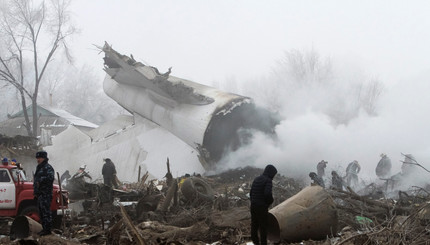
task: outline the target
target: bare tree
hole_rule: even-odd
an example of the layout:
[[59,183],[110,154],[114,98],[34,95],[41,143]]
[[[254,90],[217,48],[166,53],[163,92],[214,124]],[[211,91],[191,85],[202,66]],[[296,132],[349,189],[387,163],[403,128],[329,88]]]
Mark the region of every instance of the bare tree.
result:
[[377,79],[376,78],[372,78],[366,86],[365,89],[363,96],[361,98],[361,102],[362,106],[366,112],[370,115],[377,115],[376,105],[381,95],[384,91],[384,87],[382,83]]
[[235,76],[231,75],[227,77],[226,76],[225,82],[223,88],[225,90],[231,93],[239,93],[239,87],[236,79]]
[[286,52],[284,58],[278,61],[278,66],[275,70],[275,74],[276,73],[284,78],[288,79],[293,83],[300,86],[308,86],[314,84],[323,84],[331,78],[332,78],[332,66],[330,58],[324,59],[321,58],[318,52],[313,49],[305,52],[294,49],[293,50]]
[[[254,86],[253,89],[257,89],[255,94],[265,106],[276,111],[281,111],[285,116],[300,113],[309,109],[322,113],[328,116],[333,124],[337,125],[342,124],[346,124],[354,118],[355,118],[363,111],[372,116],[377,116],[377,104],[384,89],[380,80],[366,78],[365,74],[352,74],[336,71],[332,63],[330,58],[322,57],[318,52],[313,49],[307,51],[293,50],[285,52],[284,57],[280,60],[274,68],[272,74],[260,82],[264,86]],[[253,94],[251,90],[247,93]]]
[[[38,132],[38,125],[37,104],[40,84],[43,80],[45,72],[53,60],[55,55],[59,49],[63,50],[67,59],[71,62],[72,61],[67,42],[68,38],[77,30],[70,24],[69,14],[67,10],[69,4],[69,0],[53,0],[48,3],[30,0],[8,0],[1,11],[0,28],[1,35],[0,40],[0,46],[5,50],[0,53],[0,80],[15,87],[19,91],[21,103],[25,119],[25,126],[29,136],[37,136]],[[32,106],[32,123],[26,110],[28,98]]]
[[[57,80],[51,79],[52,70],[47,73],[46,81],[41,86],[41,102],[47,104],[51,102],[51,96],[46,95],[52,95],[52,100],[56,106],[65,110],[76,116],[97,124],[101,124],[116,117],[120,114],[129,114],[113,100],[105,94],[102,88],[103,86],[103,79],[96,74],[93,67],[85,65],[80,68],[74,67],[69,67],[61,72],[63,77],[67,77],[67,79],[61,79]],[[42,96],[43,93],[47,96]]]

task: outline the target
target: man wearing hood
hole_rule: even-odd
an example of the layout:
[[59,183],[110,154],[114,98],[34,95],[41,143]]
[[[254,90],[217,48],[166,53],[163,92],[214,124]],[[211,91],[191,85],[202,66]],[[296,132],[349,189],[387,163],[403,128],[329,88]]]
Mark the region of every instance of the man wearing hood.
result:
[[[272,181],[274,177],[277,173],[277,169],[272,165],[268,164],[265,168],[263,174],[255,178],[252,184],[250,193],[251,205],[251,238],[254,244],[258,245],[260,244],[262,245],[267,244],[267,233],[268,211],[269,206],[273,203],[274,199],[272,193]],[[260,233],[260,237],[259,239],[258,233]]]

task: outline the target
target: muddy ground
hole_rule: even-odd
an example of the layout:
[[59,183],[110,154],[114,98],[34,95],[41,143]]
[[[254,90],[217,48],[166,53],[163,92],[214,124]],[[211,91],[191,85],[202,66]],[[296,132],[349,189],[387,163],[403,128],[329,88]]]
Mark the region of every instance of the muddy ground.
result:
[[[250,234],[249,190],[253,179],[262,173],[262,169],[247,167],[227,171],[221,174],[212,176],[191,176],[187,178],[200,178],[211,190],[200,191],[208,195],[187,198],[181,190],[185,177],[171,180],[156,180],[128,185],[126,190],[112,192],[108,200],[114,199],[114,202],[105,202],[101,192],[94,197],[83,200],[73,200],[81,203],[84,210],[79,214],[74,212],[64,220],[62,228],[54,230],[54,235],[10,241],[8,236],[1,238],[1,244],[245,244],[251,241]],[[276,244],[426,244],[430,238],[428,222],[430,218],[429,193],[428,186],[414,191],[399,193],[397,198],[384,198],[383,188],[371,184],[365,187],[366,191],[359,195],[351,189],[340,190],[326,189],[336,204],[338,219],[337,230],[318,241],[305,239],[294,243],[280,242]],[[299,180],[277,175],[273,181],[274,207],[301,191],[306,185],[304,180]],[[2,223],[2,230],[7,230],[7,224]]]

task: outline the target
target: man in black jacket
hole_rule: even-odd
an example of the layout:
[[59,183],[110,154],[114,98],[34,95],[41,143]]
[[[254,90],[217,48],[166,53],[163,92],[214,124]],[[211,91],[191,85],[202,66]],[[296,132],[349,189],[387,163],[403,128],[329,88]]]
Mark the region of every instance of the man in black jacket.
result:
[[105,158],[105,163],[102,168],[102,173],[104,180],[104,184],[110,187],[112,187],[112,185],[116,188],[117,188],[116,179],[115,180],[116,173],[116,169],[114,163],[109,158]]
[[40,216],[42,223],[43,230],[37,234],[41,236],[47,235],[51,234],[52,220],[51,210],[50,209],[53,193],[54,170],[48,162],[47,152],[43,151],[36,152],[37,165],[33,183],[34,191],[34,197],[37,201]]
[[[252,184],[250,193],[251,205],[251,239],[255,245],[262,245],[267,244],[267,233],[268,207],[272,204],[274,200],[272,194],[272,181],[278,170],[272,165],[267,165],[264,170],[263,174],[255,178]],[[260,234],[260,238],[259,240],[258,231]]]

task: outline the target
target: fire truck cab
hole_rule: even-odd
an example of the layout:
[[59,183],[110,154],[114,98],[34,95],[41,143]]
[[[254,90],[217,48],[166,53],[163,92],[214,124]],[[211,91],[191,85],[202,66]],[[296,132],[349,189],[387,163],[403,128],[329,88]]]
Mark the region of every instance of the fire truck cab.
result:
[[[33,183],[27,180],[26,176],[23,170],[18,169],[15,165],[0,165],[0,217],[5,216],[12,217],[20,215],[25,215],[39,222],[40,222],[40,218],[36,200],[34,200],[33,189]],[[53,198],[51,204],[51,208],[53,220],[53,227],[59,227],[63,215],[63,211],[68,208],[68,192],[64,190],[60,193],[59,186],[54,183],[53,190]]]

